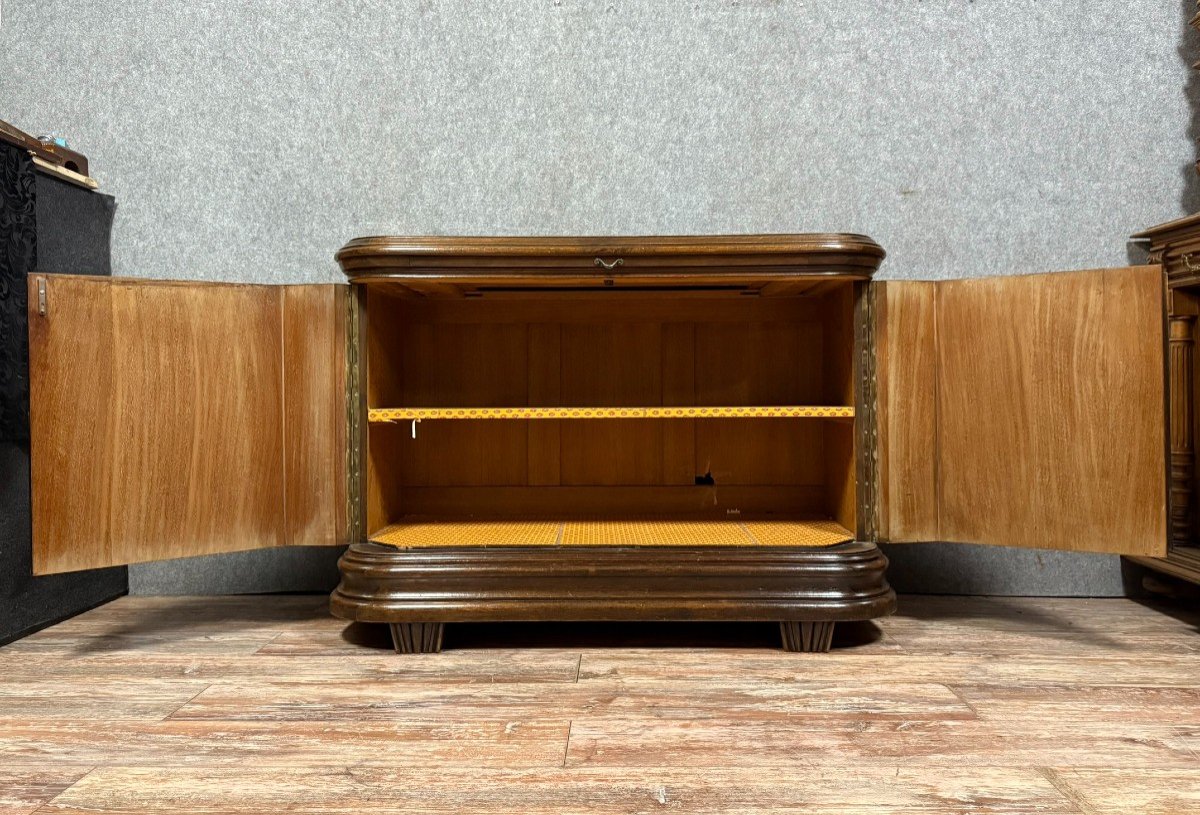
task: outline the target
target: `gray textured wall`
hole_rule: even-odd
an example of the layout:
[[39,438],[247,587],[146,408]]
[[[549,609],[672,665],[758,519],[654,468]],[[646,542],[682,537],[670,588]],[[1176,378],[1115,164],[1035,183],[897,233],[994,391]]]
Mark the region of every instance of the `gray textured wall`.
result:
[[[116,3],[7,0],[0,35],[0,116],[30,130],[62,132],[91,157],[96,178],[120,201],[113,242],[116,274],[278,282],[335,280],[334,250],[354,235],[389,233],[685,233],[825,230],[866,232],[888,248],[885,276],[937,278],[1123,264],[1129,232],[1200,208],[1192,177],[1187,65],[1198,51],[1185,32],[1192,0],[1134,0],[1105,4],[1058,0],[868,2],[864,0],[695,0],[687,3],[550,0],[479,2],[128,0]],[[999,592],[1114,593],[1120,589],[1115,558],[924,545],[891,552],[901,587]],[[140,567],[130,573],[135,592],[322,587],[333,570],[330,553],[264,553]]]

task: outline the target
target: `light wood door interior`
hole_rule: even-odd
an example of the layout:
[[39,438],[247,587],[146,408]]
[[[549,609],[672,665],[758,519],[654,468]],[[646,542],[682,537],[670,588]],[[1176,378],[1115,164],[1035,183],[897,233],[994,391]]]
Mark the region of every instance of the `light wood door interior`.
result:
[[[29,277],[29,329],[34,570],[39,574],[292,544],[344,544],[348,511],[346,497],[345,286],[262,286],[42,275]],[[40,313],[38,285],[45,286],[45,314]]]
[[[439,528],[461,541],[464,528],[449,523],[468,519],[669,518],[682,522],[785,517],[834,520],[849,536],[855,533],[854,429],[853,328],[855,289],[850,281],[838,281],[797,296],[762,297],[722,291],[516,292],[463,296],[422,297],[382,285],[367,285],[367,400],[369,408],[526,408],[518,417],[420,421],[415,430],[410,420],[372,421],[369,426],[367,528],[372,537],[405,518],[441,519],[422,540],[437,542]],[[540,418],[535,408],[555,408],[554,416],[600,408],[674,407],[738,407],[717,418]],[[749,407],[838,406],[843,417],[746,416]],[[562,543],[570,527],[542,534],[523,528],[514,539]],[[691,528],[696,539],[724,540],[711,526]]]
[[884,541],[941,540],[1026,547],[1158,556],[1165,553],[1167,534],[1164,332],[1164,282],[1160,266],[1146,266],[1076,272],[933,282],[889,281],[876,290],[878,391],[879,531]]

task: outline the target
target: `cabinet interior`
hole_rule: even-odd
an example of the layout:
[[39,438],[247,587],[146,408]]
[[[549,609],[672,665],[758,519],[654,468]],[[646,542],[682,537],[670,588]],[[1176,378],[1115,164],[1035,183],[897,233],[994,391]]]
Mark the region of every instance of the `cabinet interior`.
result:
[[[389,281],[364,283],[365,346],[367,537],[400,546],[504,545],[823,545],[852,539],[857,534],[855,491],[854,284],[838,279],[790,289],[780,297],[729,289],[556,290],[529,289],[463,293],[427,287],[419,292]],[[476,418],[446,418],[429,409],[476,409]],[[726,408],[706,416],[663,408]]]

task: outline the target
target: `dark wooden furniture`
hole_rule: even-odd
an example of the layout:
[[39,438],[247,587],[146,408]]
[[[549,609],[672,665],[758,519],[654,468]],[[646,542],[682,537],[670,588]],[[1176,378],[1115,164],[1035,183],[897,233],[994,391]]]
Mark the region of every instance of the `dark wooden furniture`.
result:
[[48,270],[97,275],[109,275],[109,234],[115,207],[114,199],[66,183],[37,165],[27,149],[0,137],[0,644],[54,623],[127,592],[126,568],[120,567],[81,573],[34,576],[31,561],[29,381],[27,345],[27,277]]
[[878,245],[857,235],[610,239],[368,239],[352,242],[338,256],[361,301],[365,339],[365,543],[354,544],[341,562],[343,579],[331,602],[333,612],[346,618],[394,623],[398,650],[435,649],[442,623],[463,620],[597,620],[730,619],[782,621],[785,644],[796,649],[827,649],[833,621],[871,618],[892,612],[895,599],[884,578],[885,560],[873,543],[855,542],[858,510],[853,450],[858,388],[854,336],[856,293],[884,257]]
[[89,166],[87,156],[56,143],[51,140],[42,141],[6,122],[0,120],[0,142],[17,148],[41,173],[93,191],[98,187],[97,182],[88,176]]
[[398,651],[437,651],[444,623],[469,620],[576,620],[713,619],[778,621],[787,649],[826,650],[836,622],[888,614],[895,603],[876,542],[941,540],[1163,556],[1168,536],[1164,274],[1159,266],[937,282],[871,281],[884,250],[863,235],[824,234],[640,238],[368,238],[352,241],[338,255],[351,286],[252,286],[38,276],[30,280],[35,569],[50,572],[255,547],[349,542],[331,609],[342,618],[390,624]]
[[1166,273],[1167,283],[1169,474],[1170,531],[1167,551],[1164,558],[1134,557],[1128,559],[1137,565],[1200,584],[1200,533],[1198,529],[1196,463],[1197,412],[1195,408],[1198,361],[1195,352],[1197,317],[1200,313],[1200,213],[1145,230],[1133,236],[1133,240],[1143,243],[1148,250],[1150,262],[1160,264]]

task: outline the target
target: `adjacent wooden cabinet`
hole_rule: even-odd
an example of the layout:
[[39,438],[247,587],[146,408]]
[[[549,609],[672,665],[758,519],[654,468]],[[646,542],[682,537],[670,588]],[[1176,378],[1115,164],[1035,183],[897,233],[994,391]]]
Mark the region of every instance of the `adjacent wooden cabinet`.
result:
[[109,275],[109,237],[117,202],[112,197],[72,184],[33,161],[22,135],[14,146],[0,121],[0,645],[122,595],[129,589],[125,567],[43,576],[33,576],[30,488],[29,427],[28,307],[25,301],[27,277],[46,269],[83,275]]
[[363,238],[351,242],[337,255],[350,285],[260,286],[31,276],[29,298],[35,569],[54,572],[180,556],[296,544],[350,544],[330,606],[339,617],[391,624],[398,651],[437,650],[444,623],[468,620],[733,619],[781,621],[785,648],[827,649],[834,622],[890,614],[895,602],[876,543],[943,540],[1161,557],[1168,540],[1167,288],[1161,266],[930,282],[871,280],[885,252],[864,235],[818,234],[649,238]]
[[1132,560],[1140,565],[1200,584],[1200,536],[1196,471],[1196,438],[1200,417],[1195,410],[1198,360],[1195,351],[1197,319],[1200,314],[1200,215],[1193,215],[1148,229],[1132,237],[1147,245],[1150,262],[1162,265],[1167,279],[1168,389],[1170,529],[1165,557],[1136,557]]

